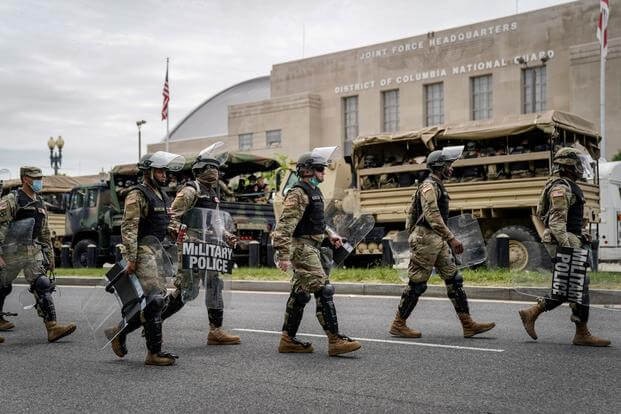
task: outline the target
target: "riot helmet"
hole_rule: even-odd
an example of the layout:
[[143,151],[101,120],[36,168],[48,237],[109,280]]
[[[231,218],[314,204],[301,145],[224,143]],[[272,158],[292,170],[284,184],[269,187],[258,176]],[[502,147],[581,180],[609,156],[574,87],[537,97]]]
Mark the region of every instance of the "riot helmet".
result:
[[437,150],[433,151],[428,155],[426,163],[427,167],[429,170],[438,174],[443,178],[448,178],[452,173],[452,166],[453,162],[460,158],[463,152],[464,146],[451,146],[445,147],[441,150]]
[[315,171],[322,172],[329,164],[334,153],[338,147],[334,146],[335,147],[319,147],[314,149],[310,152],[305,153],[300,156],[296,164],[296,172],[300,178],[315,176]]
[[553,158],[554,172],[561,172],[569,175],[575,179],[589,179],[593,177],[593,170],[591,166],[591,162],[592,160],[590,156],[575,148],[571,147],[563,147],[556,152]]
[[205,169],[218,169],[222,167],[228,157],[228,153],[222,151],[222,147],[224,147],[224,142],[219,141],[201,150],[196,159],[192,165],[192,170],[196,177]]
[[[168,183],[168,172],[173,172],[180,171],[185,164],[185,158],[179,155],[163,151],[158,151],[154,153],[147,153],[142,157],[137,165],[138,169],[146,176],[150,179],[152,184],[159,186],[166,186]],[[154,174],[154,170],[158,169],[165,170],[164,179],[158,179]]]

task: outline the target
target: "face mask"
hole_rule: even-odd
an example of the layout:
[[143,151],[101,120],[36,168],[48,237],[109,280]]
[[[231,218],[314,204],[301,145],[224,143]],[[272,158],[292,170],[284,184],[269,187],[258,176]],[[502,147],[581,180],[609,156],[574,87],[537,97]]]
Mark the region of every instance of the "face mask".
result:
[[38,193],[42,191],[43,185],[42,181],[41,179],[37,179],[32,181],[31,187],[33,191],[33,192]]
[[216,183],[218,179],[219,175],[219,171],[216,169],[208,169],[204,171],[197,177],[199,181],[203,182],[209,185],[212,185]]
[[316,177],[312,177],[309,181],[312,185],[317,186],[322,182]]

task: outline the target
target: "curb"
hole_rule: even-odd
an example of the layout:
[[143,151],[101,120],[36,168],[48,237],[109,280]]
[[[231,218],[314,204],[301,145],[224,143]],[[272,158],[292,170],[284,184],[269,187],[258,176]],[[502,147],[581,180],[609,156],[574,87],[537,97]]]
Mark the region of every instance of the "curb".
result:
[[[550,290],[541,288],[524,288],[519,292],[514,289],[505,287],[489,287],[465,286],[469,298],[476,299],[514,301],[534,301],[536,296],[544,296]],[[357,283],[335,282],[334,286],[337,294],[364,295],[389,296],[401,296],[405,285],[389,284],[375,284]],[[239,291],[278,292],[289,292],[291,286],[288,281],[261,281],[240,280],[232,282],[231,289]],[[591,304],[608,305],[619,305],[621,301],[621,290],[592,290],[589,293]],[[101,282],[102,278],[82,277],[56,277],[56,284],[60,286],[98,286]],[[424,296],[446,298],[446,287],[430,284]],[[27,284],[23,276],[15,280],[15,284]],[[173,288],[173,284],[169,282],[169,288]]]

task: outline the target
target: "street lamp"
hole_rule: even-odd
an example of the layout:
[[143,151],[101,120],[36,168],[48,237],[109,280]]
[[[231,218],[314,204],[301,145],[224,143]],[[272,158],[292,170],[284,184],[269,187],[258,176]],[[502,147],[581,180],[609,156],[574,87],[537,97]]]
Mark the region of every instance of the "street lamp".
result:
[[[58,175],[58,171],[62,163],[62,149],[64,145],[64,141],[62,137],[58,135],[58,137],[55,141],[53,137],[50,137],[47,143],[50,150],[50,162],[51,166],[54,170],[54,175]],[[54,151],[55,148],[59,148],[57,152]]]
[[138,159],[140,162],[141,154],[141,126],[147,123],[146,122],[145,120],[139,120],[141,121],[137,121],[136,123],[138,130],[138,155],[139,155]]

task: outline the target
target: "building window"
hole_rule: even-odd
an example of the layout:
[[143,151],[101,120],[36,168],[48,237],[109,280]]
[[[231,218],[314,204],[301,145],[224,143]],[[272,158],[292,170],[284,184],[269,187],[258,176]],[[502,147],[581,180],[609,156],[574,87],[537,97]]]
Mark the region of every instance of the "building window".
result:
[[399,90],[391,90],[382,92],[383,100],[383,132],[393,132],[399,130]]
[[425,126],[435,125],[444,123],[444,108],[443,101],[444,97],[443,88],[443,82],[430,84],[424,86],[425,96]]
[[540,66],[538,67],[522,69],[522,91],[523,113],[530,113],[544,111],[546,107],[546,66]]
[[271,131],[266,131],[266,147],[268,148],[275,147],[279,147],[281,144],[281,130],[269,130]]
[[244,134],[240,134],[239,137],[239,149],[242,150],[251,150],[253,146],[253,134],[251,133],[246,133]]
[[473,120],[488,119],[492,117],[492,75],[485,75],[471,78],[471,91],[472,95],[471,102],[472,113],[471,116]]
[[347,140],[351,140],[355,139],[358,135],[358,96],[352,96],[343,98],[344,129],[345,139]]

